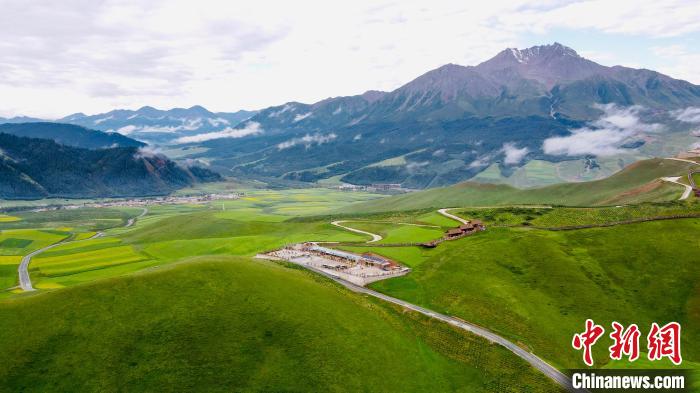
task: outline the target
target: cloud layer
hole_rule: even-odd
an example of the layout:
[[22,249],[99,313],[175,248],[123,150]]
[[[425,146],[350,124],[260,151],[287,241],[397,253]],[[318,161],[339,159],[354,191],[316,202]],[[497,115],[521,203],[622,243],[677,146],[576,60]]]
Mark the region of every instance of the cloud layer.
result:
[[504,164],[508,165],[512,165],[519,164],[523,159],[529,152],[529,149],[525,147],[519,149],[514,143],[510,142],[504,144],[502,150],[504,154]]
[[235,129],[228,127],[220,131],[182,137],[175,140],[175,144],[181,144],[201,142],[218,139],[234,139],[263,133],[263,130],[258,122],[248,121],[243,129]]
[[657,132],[664,128],[659,124],[644,123],[640,118],[642,107],[636,106],[621,108],[612,104],[596,106],[603,111],[603,115],[597,120],[590,123],[587,127],[571,130],[572,134],[568,136],[547,138],[543,144],[543,150],[546,154],[555,155],[578,156],[590,155],[599,156],[609,156],[624,152],[623,145],[644,134]]
[[313,144],[319,145],[324,144],[336,139],[337,135],[335,133],[325,134],[317,134],[310,135],[312,134],[307,134],[303,137],[295,138],[289,140],[278,144],[277,146],[278,150],[282,150],[286,149],[291,148],[298,145],[302,145],[309,149]]
[[684,109],[675,111],[671,113],[676,119],[683,122],[692,123],[700,123],[700,107],[689,107]]

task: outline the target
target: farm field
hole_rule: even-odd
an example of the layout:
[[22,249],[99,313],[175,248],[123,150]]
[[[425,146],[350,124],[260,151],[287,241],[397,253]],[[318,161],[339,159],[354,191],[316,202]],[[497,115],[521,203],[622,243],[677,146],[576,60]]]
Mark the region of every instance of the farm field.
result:
[[10,222],[4,222],[0,221],[0,229],[45,228],[49,229],[59,227],[68,227],[77,232],[84,231],[96,231],[118,226],[124,225],[129,217],[137,216],[142,209],[134,208],[79,208],[81,209],[61,210],[54,210],[38,212],[27,211],[12,213],[18,219]]
[[[329,212],[341,205],[378,196],[364,193],[322,192],[312,189],[283,191],[250,191],[245,198],[202,205],[164,205],[150,206],[147,215],[138,219],[134,227],[123,227],[128,219],[142,214],[142,208],[94,208],[14,213],[20,219],[9,224],[34,229],[8,229],[0,232],[0,255],[25,255],[32,251],[68,238],[70,242],[51,249],[33,258],[28,271],[37,289],[52,290],[109,277],[120,276],[192,256],[225,254],[229,255],[252,256],[262,251],[281,247],[288,243],[315,240],[361,241],[363,237],[332,226],[328,221],[286,222],[297,215],[308,205],[313,206],[305,213],[309,214]],[[16,285],[18,259],[8,259],[0,269],[4,289]],[[104,231],[104,237],[90,239],[98,230]],[[9,296],[9,292],[2,292],[3,297]]]
[[[270,263],[232,257],[205,257],[118,279],[110,279],[31,297],[21,297],[0,302],[0,332],[21,331],[26,325],[34,328],[21,335],[0,335],[0,363],[0,386],[10,391],[70,391],[78,384],[83,390],[165,391],[262,391],[269,390],[302,391],[316,390],[485,391],[558,391],[554,385],[503,349],[449,327],[362,297],[307,272]],[[384,373],[366,365],[382,364]]]

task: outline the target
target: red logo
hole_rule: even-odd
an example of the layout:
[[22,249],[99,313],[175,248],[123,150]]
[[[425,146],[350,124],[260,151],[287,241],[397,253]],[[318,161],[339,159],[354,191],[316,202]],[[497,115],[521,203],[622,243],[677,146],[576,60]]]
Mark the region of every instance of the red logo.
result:
[[591,349],[592,347],[604,333],[604,327],[597,325],[589,318],[586,322],[586,329],[583,333],[575,334],[572,341],[572,345],[575,349],[584,351],[583,356],[584,361],[588,366],[592,366],[593,362]]
[[614,340],[614,344],[609,347],[610,355],[611,359],[619,360],[622,359],[622,355],[627,355],[629,360],[633,362],[639,358],[639,339],[640,333],[637,325],[635,324],[630,325],[625,331],[623,326],[617,322],[613,322],[612,324],[614,331],[609,336]]
[[667,356],[675,365],[681,364],[682,360],[680,349],[680,339],[681,325],[675,322],[671,322],[660,328],[657,323],[652,323],[652,327],[647,338],[649,351],[648,356],[649,360],[659,360]]
[[[648,352],[647,356],[650,362],[667,358],[677,365],[682,363],[680,344],[681,325],[676,322],[671,322],[661,327],[654,322],[647,337],[648,345]],[[631,324],[626,328],[618,322],[612,322],[613,330],[609,336],[614,342],[609,348],[610,359],[621,360],[625,355],[631,363],[640,357],[639,339],[642,334],[636,324]],[[584,332],[575,334],[572,340],[572,345],[575,350],[583,350],[583,362],[589,366],[593,366],[592,349],[593,345],[603,336],[605,329],[601,326],[595,324],[593,320],[587,318]]]

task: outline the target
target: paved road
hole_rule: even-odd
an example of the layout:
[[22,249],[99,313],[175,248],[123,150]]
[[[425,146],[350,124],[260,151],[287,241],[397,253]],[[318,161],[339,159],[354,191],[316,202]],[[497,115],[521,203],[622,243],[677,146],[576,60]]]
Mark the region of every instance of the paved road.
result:
[[299,265],[335,281],[354,292],[361,293],[389,302],[444,322],[466,331],[484,338],[494,343],[501,345],[522,359],[541,372],[556,383],[569,391],[576,392],[571,383],[570,378],[540,358],[503,337],[481,327],[416,305],[375,291],[370,289],[353,284],[331,274],[314,268],[305,264],[297,263]]
[[132,218],[129,219],[124,227],[130,227],[135,223],[137,219],[142,217],[146,215],[148,212],[148,208],[144,208],[141,214],[136,217]]
[[672,183],[685,187],[685,189],[679,200],[684,200],[688,198],[691,194],[693,190],[694,189],[690,186],[685,184],[678,181],[681,177],[662,177],[661,180],[664,181]]
[[[74,242],[71,240],[66,239],[66,240],[61,241],[45,247],[34,251],[23,257],[18,268],[20,287],[23,291],[34,291],[28,270],[29,263],[33,257],[44,252],[45,251],[60,245]],[[144,208],[142,213],[138,216],[134,218],[130,218],[124,227],[129,227],[133,225],[136,219],[144,216],[148,213],[148,209]],[[98,238],[104,236],[104,233],[100,231],[91,236],[88,240]]]
[[444,216],[457,221],[463,224],[467,224],[470,222],[467,220],[449,213],[448,210],[451,210],[447,208],[443,208],[438,210],[438,213]]
[[338,227],[345,229],[352,232],[368,235],[372,237],[373,238],[366,243],[373,243],[382,240],[382,236],[372,233],[353,228],[346,226],[342,225],[342,223],[348,222],[346,221],[332,221],[331,224]]
[[689,163],[697,165],[700,165],[698,162],[687,159],[676,158],[672,157],[667,157],[669,158],[665,158],[665,159],[677,161]]

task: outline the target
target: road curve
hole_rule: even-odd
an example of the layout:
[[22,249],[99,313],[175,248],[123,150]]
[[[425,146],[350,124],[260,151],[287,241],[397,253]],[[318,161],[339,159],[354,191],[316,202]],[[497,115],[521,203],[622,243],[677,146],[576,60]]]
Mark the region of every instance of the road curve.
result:
[[382,236],[369,232],[364,231],[346,226],[345,226],[341,224],[346,222],[348,221],[344,221],[340,220],[342,221],[334,221],[330,223],[333,225],[342,228],[349,231],[357,233],[371,236],[373,238],[370,240],[366,242],[368,243],[373,243],[382,240]]
[[451,317],[381,293],[370,289],[353,284],[331,274],[314,268],[307,265],[290,261],[310,270],[314,272],[322,275],[340,284],[354,292],[368,295],[422,314],[449,324],[466,331],[484,338],[493,343],[499,344],[517,356],[524,360],[560,386],[572,392],[580,391],[573,388],[570,378],[537,356],[519,346],[503,337],[483,328],[462,320]]
[[[29,263],[31,262],[31,258],[45,251],[60,245],[74,242],[68,238],[32,252],[23,257],[18,268],[20,288],[24,291],[33,291],[35,290],[32,284],[28,270]],[[129,227],[133,225],[136,219],[144,216],[148,213],[148,209],[144,208],[142,213],[137,217],[129,219],[124,227]],[[104,236],[104,232],[99,231],[89,238],[85,240],[98,238]]]
[[662,177],[661,180],[663,181],[672,183],[685,187],[685,189],[679,200],[684,200],[688,198],[691,194],[693,190],[693,188],[689,185],[687,185],[678,181],[681,177]]
[[467,220],[452,214],[448,212],[449,208],[438,209],[438,213],[446,217],[457,221],[461,223],[462,224],[467,224],[470,222]]
[[133,218],[131,218],[129,219],[124,227],[127,228],[133,226],[137,219],[142,217],[146,215],[148,212],[148,208],[144,208],[141,214]]

